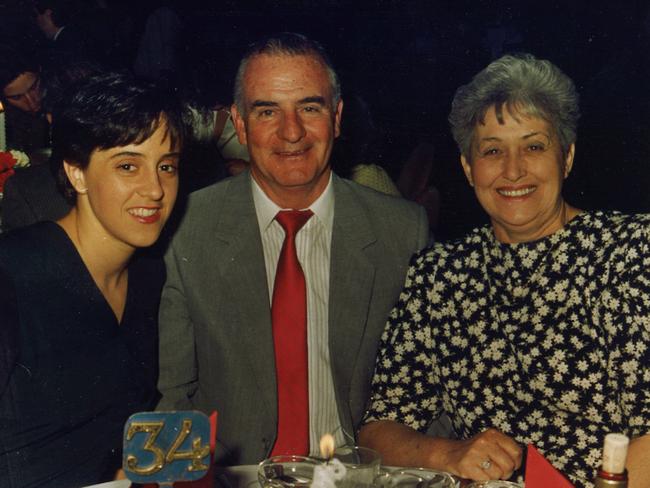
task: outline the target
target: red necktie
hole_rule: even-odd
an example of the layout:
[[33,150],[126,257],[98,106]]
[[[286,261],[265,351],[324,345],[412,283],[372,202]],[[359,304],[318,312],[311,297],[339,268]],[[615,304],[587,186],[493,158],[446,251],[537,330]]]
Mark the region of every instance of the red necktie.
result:
[[284,454],[307,455],[309,451],[309,414],[306,287],[304,275],[297,256],[295,241],[296,235],[313,214],[308,211],[280,211],[275,218],[285,230],[285,237],[277,267],[271,308],[274,340],[278,402],[278,421],[277,436],[272,455]]

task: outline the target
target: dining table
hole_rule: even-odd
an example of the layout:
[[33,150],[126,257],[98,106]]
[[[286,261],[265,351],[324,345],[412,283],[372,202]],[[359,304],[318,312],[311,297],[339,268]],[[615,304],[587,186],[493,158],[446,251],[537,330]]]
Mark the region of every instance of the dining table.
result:
[[[259,488],[259,484],[257,476],[258,465],[238,465],[240,466],[221,467],[217,467],[215,471],[215,487],[222,488]],[[131,488],[132,484],[129,480],[123,479],[82,487],[85,488]]]
[[[241,465],[225,467],[216,467],[214,488],[260,488],[258,477],[258,464],[253,465]],[[131,488],[132,486],[129,480],[118,480],[100,484],[83,487],[84,488]],[[391,471],[402,468],[388,467],[381,468]]]

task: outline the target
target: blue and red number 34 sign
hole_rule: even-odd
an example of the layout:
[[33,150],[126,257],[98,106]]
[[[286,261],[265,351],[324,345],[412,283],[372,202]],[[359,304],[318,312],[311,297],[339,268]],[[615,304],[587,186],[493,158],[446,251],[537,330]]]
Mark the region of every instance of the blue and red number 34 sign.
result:
[[195,411],[177,411],[173,412],[142,412],[132,415],[125,424],[124,435],[123,466],[126,476],[134,483],[170,483],[176,481],[193,481],[201,478],[208,472],[211,461],[210,453],[211,435],[210,421],[205,414]]

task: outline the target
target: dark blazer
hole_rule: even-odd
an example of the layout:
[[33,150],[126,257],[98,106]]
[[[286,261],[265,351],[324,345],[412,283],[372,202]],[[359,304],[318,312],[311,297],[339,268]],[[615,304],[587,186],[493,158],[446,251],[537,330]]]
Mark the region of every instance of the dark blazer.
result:
[[[216,459],[219,464],[254,464],[265,458],[274,444],[277,420],[276,381],[270,308],[262,244],[252,196],[250,174],[246,172],[191,195],[186,212],[166,257],[168,278],[163,291],[160,314],[160,371],[159,388],[163,397],[157,409],[198,409],[207,413],[215,409],[219,412]],[[425,245],[428,233],[427,218],[422,208],[405,200],[384,195],[334,175],[335,208],[331,253],[329,312],[329,342],[332,372],[340,420],[346,432],[355,433],[365,408],[379,340],[389,312],[398,298],[411,254]]]
[[0,405],[0,488],[37,487],[46,488],[78,487],[110,480],[121,465],[121,452],[124,424],[132,413],[153,408],[157,401],[157,313],[164,276],[163,260],[137,252],[129,264],[129,282],[124,313],[120,323],[94,281],[71,240],[59,225],[47,221],[0,236],[0,356]]

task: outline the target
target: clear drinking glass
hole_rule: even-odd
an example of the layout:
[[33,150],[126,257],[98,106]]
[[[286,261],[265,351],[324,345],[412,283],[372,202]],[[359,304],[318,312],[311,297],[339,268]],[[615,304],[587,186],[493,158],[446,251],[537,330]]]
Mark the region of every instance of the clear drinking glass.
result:
[[448,473],[420,468],[409,468],[397,470],[386,471],[375,478],[374,484],[376,488],[455,488],[458,484],[457,480]]
[[378,452],[368,448],[353,446],[343,446],[336,449],[333,457],[339,460],[346,468],[346,473],[343,479],[336,483],[338,488],[357,488],[372,487],[375,477],[379,474],[380,468],[381,458]]
[[278,455],[267,459],[261,462],[258,467],[258,479],[262,488],[308,488],[311,484],[313,477],[314,467],[321,463],[316,460],[305,456],[287,455]]

